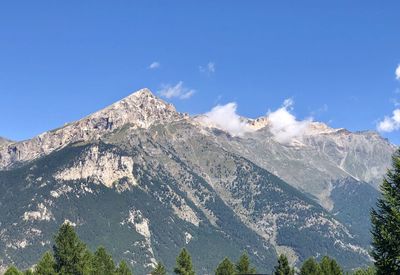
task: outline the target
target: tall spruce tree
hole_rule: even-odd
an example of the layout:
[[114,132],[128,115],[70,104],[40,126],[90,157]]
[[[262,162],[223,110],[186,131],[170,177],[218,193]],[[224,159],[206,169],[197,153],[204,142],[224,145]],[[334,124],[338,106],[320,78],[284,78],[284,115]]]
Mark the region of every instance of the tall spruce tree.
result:
[[188,251],[184,248],[183,248],[178,256],[176,260],[176,266],[174,270],[175,273],[179,275],[195,275],[192,262],[191,257]]
[[235,266],[228,258],[224,258],[224,259],[218,266],[215,272],[215,275],[234,275],[236,274],[235,270]]
[[160,262],[158,262],[156,266],[151,273],[151,275],[166,275],[167,273],[166,274],[166,269],[164,265]]
[[61,275],[80,275],[87,274],[90,270],[90,254],[85,245],[79,238],[71,224],[65,223],[60,228],[58,232],[54,238],[55,243],[53,247],[55,261],[56,263],[56,271]]
[[128,266],[126,262],[122,260],[119,264],[116,270],[115,274],[118,275],[131,275],[133,274],[131,270]]
[[42,257],[38,263],[35,267],[35,274],[40,275],[56,275],[55,266],[56,265],[55,262],[53,255],[48,250]]
[[287,257],[285,255],[281,254],[278,259],[278,265],[276,266],[275,267],[274,275],[293,275],[295,274],[294,269],[290,267]]
[[378,275],[400,274],[400,149],[398,149],[392,159],[392,167],[387,173],[380,187],[382,195],[377,204],[377,208],[371,211],[372,233],[373,240],[372,245],[373,248],[371,254],[375,261],[376,270]]
[[324,275],[342,275],[343,273],[342,269],[341,268],[334,259],[329,258],[331,257],[325,256],[324,256],[321,261],[320,264],[321,274]]
[[312,257],[309,257],[302,265],[300,271],[300,275],[321,275],[321,270],[319,265],[317,261]]
[[247,253],[245,252],[244,251],[236,264],[236,273],[239,274],[254,274],[256,273],[256,269],[255,268],[250,266],[250,260]]
[[92,260],[92,266],[93,274],[113,275],[115,270],[115,264],[113,260],[111,255],[109,255],[104,247],[99,247],[95,252],[93,257]]

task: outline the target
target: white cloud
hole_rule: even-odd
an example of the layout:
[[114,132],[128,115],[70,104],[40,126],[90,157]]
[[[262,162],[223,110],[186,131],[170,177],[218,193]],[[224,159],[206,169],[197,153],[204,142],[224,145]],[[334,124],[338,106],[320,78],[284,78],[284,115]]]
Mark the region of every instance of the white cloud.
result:
[[240,116],[236,112],[237,108],[237,104],[233,102],[223,105],[219,105],[215,106],[212,110],[204,114],[204,116],[200,117],[199,120],[204,123],[210,126],[219,128],[229,133],[234,136],[241,136],[247,132],[253,131],[246,122],[242,120]]
[[155,61],[156,62],[152,62],[148,67],[148,69],[156,69],[160,68],[161,64],[160,63]]
[[203,73],[207,73],[210,74],[215,73],[216,69],[215,63],[214,62],[210,62],[205,66],[199,66],[199,71]]
[[400,130],[400,109],[395,109],[393,112],[391,117],[387,116],[385,116],[383,120],[379,122],[377,126],[377,130],[381,132],[392,132],[396,130]]
[[164,97],[169,99],[172,98],[187,99],[191,97],[195,92],[195,90],[184,87],[182,81],[179,81],[175,86],[169,85],[171,84],[163,85],[160,91],[158,91],[159,94]]
[[312,117],[304,120],[297,120],[295,116],[291,113],[292,107],[294,103],[292,99],[286,99],[281,107],[275,111],[268,113],[268,120],[270,124],[270,128],[271,132],[274,136],[275,140],[281,143],[290,144],[293,140],[295,138],[301,139],[307,129],[309,125],[312,121]]
[[399,64],[396,69],[395,73],[397,81],[398,80],[400,80],[400,64]]

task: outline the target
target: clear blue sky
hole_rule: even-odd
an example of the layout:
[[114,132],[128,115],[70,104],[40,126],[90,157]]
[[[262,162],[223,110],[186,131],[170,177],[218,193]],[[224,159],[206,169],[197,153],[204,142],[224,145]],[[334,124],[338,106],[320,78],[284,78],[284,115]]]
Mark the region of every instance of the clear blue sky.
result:
[[[377,121],[397,108],[393,101],[400,100],[400,82],[395,77],[395,70],[400,61],[400,1],[241,1],[1,1],[0,7],[0,136],[18,140],[25,139],[93,112],[143,87],[147,87],[156,92],[168,84],[173,86],[182,81],[182,86],[196,91],[189,99],[170,98],[178,110],[194,114],[208,111],[217,103],[237,102],[239,114],[255,118],[279,107],[287,97],[295,101],[294,112],[298,118],[313,117],[334,127],[343,127],[353,130],[375,129]],[[400,131],[384,135],[396,144],[400,144]],[[153,69],[148,68],[154,61],[161,65]],[[214,63],[214,71],[206,66],[210,62]]]

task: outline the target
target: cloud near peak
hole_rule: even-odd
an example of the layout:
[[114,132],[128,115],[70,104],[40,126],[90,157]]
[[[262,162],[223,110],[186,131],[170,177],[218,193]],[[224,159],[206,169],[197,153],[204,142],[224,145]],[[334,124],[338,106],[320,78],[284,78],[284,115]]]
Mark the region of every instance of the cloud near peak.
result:
[[400,109],[395,109],[392,114],[392,116],[385,116],[383,120],[377,123],[377,130],[381,132],[392,132],[398,130],[400,130]]
[[286,144],[290,144],[295,138],[302,138],[306,131],[312,121],[312,118],[308,118],[304,120],[298,120],[291,112],[293,109],[294,101],[291,99],[286,99],[281,107],[274,111],[273,112],[269,111],[267,115],[270,125],[270,130],[274,137],[274,139],[280,143]]
[[396,69],[395,73],[397,81],[398,80],[400,80],[400,64],[399,64]]
[[[309,118],[304,120],[297,120],[295,116],[291,113],[294,103],[292,99],[286,99],[281,107],[274,111],[268,111],[267,116],[268,124],[275,140],[280,143],[286,144],[290,144],[294,138],[302,138],[313,118]],[[234,101],[225,105],[218,105],[216,106],[199,118],[202,122],[211,126],[219,128],[229,133],[234,136],[242,136],[246,133],[255,131],[255,129],[248,124],[237,112],[237,105]]]
[[169,99],[173,98],[186,99],[190,98],[195,92],[195,90],[183,86],[183,82],[179,81],[176,85],[172,85],[168,84],[162,85],[161,90],[157,91],[161,96],[166,98]]
[[219,105],[215,106],[212,110],[204,114],[200,119],[204,123],[219,128],[229,133],[234,136],[241,136],[247,132],[252,131],[249,125],[244,121],[241,118],[237,113],[237,105],[234,101],[225,105]]

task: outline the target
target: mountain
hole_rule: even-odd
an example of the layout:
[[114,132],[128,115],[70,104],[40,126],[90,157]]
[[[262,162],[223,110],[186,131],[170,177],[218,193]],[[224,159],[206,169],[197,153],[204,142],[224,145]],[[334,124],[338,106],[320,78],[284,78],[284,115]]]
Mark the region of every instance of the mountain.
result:
[[[202,124],[196,118],[177,112],[173,106],[157,98],[148,89],[143,89],[104,109],[61,128],[46,132],[30,140],[0,145],[0,266],[4,267],[12,263],[24,268],[31,266],[43,252],[51,248],[52,236],[60,224],[68,221],[75,226],[78,233],[92,249],[102,244],[111,252],[116,260],[124,259],[132,265],[137,274],[148,272],[157,260],[162,260],[171,271],[180,247],[187,246],[199,274],[209,274],[225,255],[235,259],[243,250],[247,251],[260,272],[270,272],[275,264],[277,253],[287,253],[292,261],[297,263],[310,256],[320,257],[327,254],[334,257],[348,269],[367,264],[370,260],[368,253],[369,243],[364,212],[367,206],[374,203],[377,195],[376,186],[395,147],[374,133],[354,133],[331,130],[318,133],[317,129],[310,129],[309,134],[295,146],[282,144],[274,140],[266,118],[248,121],[256,130],[241,137],[235,137],[217,128]],[[365,171],[372,167],[376,168],[376,174]],[[330,203],[322,203],[323,193]]]
[[12,141],[7,139],[0,136],[0,147],[3,145],[9,144],[13,142]]

